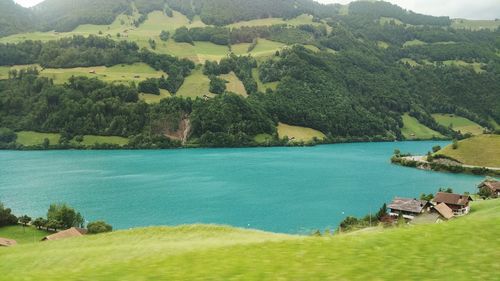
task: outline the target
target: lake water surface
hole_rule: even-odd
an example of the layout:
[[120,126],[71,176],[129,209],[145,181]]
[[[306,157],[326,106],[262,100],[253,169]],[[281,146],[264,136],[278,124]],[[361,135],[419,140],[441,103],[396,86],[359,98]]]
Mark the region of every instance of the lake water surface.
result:
[[399,148],[402,152],[425,153],[434,145],[446,145],[446,142],[419,142],[338,144],[303,148],[264,148],[131,151],[0,151],[0,200],[18,215],[27,214],[33,217],[43,216],[51,202],[66,202],[80,210],[87,220],[104,219],[118,229],[155,225],[172,225],[196,223],[211,223],[253,228],[276,232],[303,233],[316,229],[334,228],[347,215],[361,216],[370,212],[376,212],[384,202],[388,202],[395,196],[418,197],[421,192],[430,193],[441,187],[450,187],[459,192],[473,192],[482,177],[431,172],[391,165],[389,159],[394,149]]

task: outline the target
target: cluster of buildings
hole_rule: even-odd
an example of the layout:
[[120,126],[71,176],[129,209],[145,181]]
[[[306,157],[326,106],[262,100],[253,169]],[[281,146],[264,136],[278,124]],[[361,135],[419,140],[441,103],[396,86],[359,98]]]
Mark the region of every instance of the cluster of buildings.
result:
[[[443,192],[438,192],[431,201],[396,197],[388,206],[388,215],[393,218],[398,218],[401,216],[405,219],[410,221],[420,216],[429,214],[435,216],[437,220],[448,220],[460,216],[467,215],[470,211],[470,202],[474,200],[468,195]],[[482,182],[478,187],[479,191],[485,188],[490,189],[491,197],[497,198],[500,197],[500,182],[498,181],[489,179]]]

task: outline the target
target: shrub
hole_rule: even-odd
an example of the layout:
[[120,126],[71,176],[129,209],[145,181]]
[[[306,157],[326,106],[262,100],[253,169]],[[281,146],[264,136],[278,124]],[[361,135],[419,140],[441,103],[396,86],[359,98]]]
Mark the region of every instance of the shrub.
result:
[[11,209],[7,208],[6,209],[2,203],[0,203],[0,227],[4,226],[13,225],[17,224],[18,220],[18,218],[14,215],[11,213]]
[[145,80],[140,82],[138,86],[138,91],[144,93],[159,95],[160,93],[159,87],[157,79],[151,78]]
[[217,94],[221,94],[225,92],[227,87],[226,86],[227,81],[224,80],[215,76],[211,76],[210,79],[210,87],[209,91],[212,93]]
[[438,146],[434,146],[432,149],[433,152],[435,153],[439,151],[440,149],[441,151],[441,146],[437,145]]
[[110,232],[112,231],[112,226],[103,221],[96,221],[88,224],[87,227],[89,234],[96,234]]
[[6,128],[0,128],[0,142],[7,143],[9,143],[13,142],[17,139],[17,135],[16,134],[13,130]]

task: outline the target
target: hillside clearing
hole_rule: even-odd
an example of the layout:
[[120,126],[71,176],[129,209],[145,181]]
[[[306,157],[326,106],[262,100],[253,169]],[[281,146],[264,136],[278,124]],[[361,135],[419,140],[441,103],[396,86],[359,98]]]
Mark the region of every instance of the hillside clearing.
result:
[[408,114],[403,114],[403,122],[404,126],[401,131],[405,139],[410,140],[423,139],[427,139],[446,138],[442,134],[431,129],[420,123],[417,119],[413,117]]
[[178,96],[194,98],[198,97],[202,97],[205,95],[209,95],[209,88],[210,80],[207,76],[203,74],[202,70],[199,66],[197,69],[193,71],[191,75],[186,78],[183,84],[179,90],[176,95]]
[[321,132],[317,130],[309,128],[297,126],[288,125],[283,123],[279,123],[277,128],[278,130],[278,134],[280,138],[284,138],[286,135],[290,140],[297,141],[302,141],[306,142],[314,139],[312,138],[323,139],[327,137]]
[[32,146],[39,145],[43,144],[44,140],[48,139],[50,144],[59,144],[60,134],[52,133],[42,133],[30,131],[20,131],[22,132],[17,132],[17,138],[16,143],[19,144],[26,146]]
[[500,25],[500,20],[479,20],[459,19],[454,19],[451,26],[452,28],[463,29],[475,30],[488,29],[493,30],[499,27]]
[[268,18],[258,19],[246,21],[242,21],[228,25],[228,27],[233,28],[237,28],[247,26],[245,27],[266,26],[285,24],[297,26],[300,25],[305,25],[309,24],[319,26],[323,23],[313,22],[313,16],[304,14],[290,20],[286,20],[279,18]]
[[53,79],[56,84],[62,84],[68,81],[71,76],[85,76],[91,78],[95,77],[107,82],[128,83],[134,81],[135,83],[151,78],[159,78],[163,76],[167,77],[168,75],[161,71],[156,70],[144,63],[137,63],[130,65],[121,64],[110,67],[103,66],[89,67],[67,68],[52,69],[52,68],[43,69],[40,73],[41,76]]
[[260,75],[258,70],[259,69],[255,68],[253,69],[252,70],[252,76],[257,83],[258,89],[260,91],[265,93],[267,89],[277,90],[276,89],[279,83],[279,81],[267,83],[263,83],[260,79]]
[[162,99],[171,97],[172,96],[167,90],[161,89],[160,90],[160,95],[158,95],[142,93],[139,94],[139,99],[149,104],[152,104],[159,103]]
[[[53,280],[63,276],[67,280],[81,280],[81,276],[94,280],[260,280],[430,280],[445,273],[450,280],[493,280],[500,269],[496,259],[500,250],[497,235],[500,230],[500,200],[473,202],[471,215],[440,224],[420,225],[328,237],[307,237],[276,234],[225,227],[198,225],[174,227],[158,227],[120,231],[113,233],[0,249],[2,259],[0,270],[5,280]],[[449,258],[450,253],[461,252],[464,258]],[[18,268],[31,268],[20,276]],[[39,253],[46,253],[43,259],[39,259]]]
[[500,168],[500,135],[480,135],[460,141],[459,141],[457,149],[453,149],[451,145],[444,148],[437,153],[443,155],[450,157],[459,161],[464,164],[468,165],[498,168]]
[[[88,146],[107,144],[117,145],[119,146],[123,146],[128,144],[128,138],[121,137],[115,136],[101,136],[89,135],[85,135],[82,142],[80,142],[81,145]],[[73,138],[72,143],[77,144],[78,144]]]
[[242,82],[236,75],[234,72],[229,72],[231,73],[227,74],[220,75],[220,77],[228,82],[226,85],[227,89],[227,91],[235,93],[244,97],[248,96],[247,92]]
[[432,114],[433,118],[441,125],[447,127],[451,127],[455,131],[459,131],[464,134],[469,133],[473,135],[477,135],[482,134],[485,129],[478,124],[466,118],[458,116],[451,114]]

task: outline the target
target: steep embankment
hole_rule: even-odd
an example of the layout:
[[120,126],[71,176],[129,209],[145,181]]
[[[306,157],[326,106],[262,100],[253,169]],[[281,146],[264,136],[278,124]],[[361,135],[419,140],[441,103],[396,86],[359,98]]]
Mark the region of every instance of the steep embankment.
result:
[[[66,280],[290,280],[431,280],[446,273],[446,280],[493,280],[500,269],[499,263],[500,243],[498,236],[500,229],[500,199],[473,203],[471,215],[445,223],[390,229],[380,229],[376,231],[330,237],[307,237],[284,235],[214,226],[187,226],[172,228],[155,228],[137,229],[81,238],[0,249],[0,271],[4,280],[52,280],[62,277]],[[30,268],[20,274],[19,268]]]

